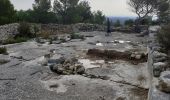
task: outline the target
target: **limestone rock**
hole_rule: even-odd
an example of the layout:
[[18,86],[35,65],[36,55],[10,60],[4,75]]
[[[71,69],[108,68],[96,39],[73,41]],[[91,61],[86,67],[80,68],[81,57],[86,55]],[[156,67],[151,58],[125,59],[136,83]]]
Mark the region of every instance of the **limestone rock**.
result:
[[143,56],[139,54],[135,56],[135,59],[140,60],[142,57]]
[[167,63],[163,62],[157,62],[159,63],[154,63],[153,66],[154,66],[153,71],[155,77],[159,77],[161,72],[165,70],[167,66]]
[[156,51],[153,52],[153,56],[154,58],[167,57],[167,54]]
[[161,91],[170,93],[170,71],[164,71],[166,72],[162,72],[160,77],[159,80],[159,85],[158,86]]

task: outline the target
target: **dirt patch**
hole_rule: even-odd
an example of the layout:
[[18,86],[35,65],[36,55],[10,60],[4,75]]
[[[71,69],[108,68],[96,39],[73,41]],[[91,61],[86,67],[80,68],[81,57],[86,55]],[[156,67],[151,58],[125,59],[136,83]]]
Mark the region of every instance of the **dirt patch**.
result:
[[138,59],[132,57],[132,55],[133,53],[128,51],[122,52],[117,51],[113,50],[107,50],[93,49],[89,49],[87,53],[88,57],[93,58],[101,58],[107,61],[108,60],[122,60],[130,62],[134,64],[142,63],[147,62],[147,55],[142,54],[139,56],[142,56]]

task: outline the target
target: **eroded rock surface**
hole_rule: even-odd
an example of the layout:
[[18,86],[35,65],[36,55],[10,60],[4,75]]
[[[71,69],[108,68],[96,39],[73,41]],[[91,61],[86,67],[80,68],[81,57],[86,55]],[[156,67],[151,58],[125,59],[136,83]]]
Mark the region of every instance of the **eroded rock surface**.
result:
[[[148,85],[149,81],[148,74],[148,70],[147,66],[146,59],[138,62],[138,59],[143,59],[140,54],[145,54],[147,57],[146,38],[148,37],[136,37],[136,34],[128,34],[116,32],[112,33],[110,37],[105,37],[106,32],[81,32],[79,33],[87,38],[84,40],[77,40],[79,39],[63,42],[65,43],[55,43],[49,44],[48,42],[42,43],[38,43],[34,40],[23,43],[12,44],[10,45],[5,45],[8,51],[9,55],[6,55],[10,62],[0,65],[0,100],[7,100],[11,99],[18,100],[118,100],[122,98],[126,100],[146,100],[149,86]],[[104,59],[103,57],[93,56],[89,57],[87,53],[89,49],[105,50],[112,51],[112,53],[108,55],[120,59]],[[125,53],[127,51],[133,52],[134,56],[130,53]],[[120,57],[124,52],[126,56]],[[72,61],[69,60],[72,58],[77,58]],[[115,43],[116,39],[120,42]],[[60,59],[64,56],[64,60]],[[132,63],[130,61],[136,61]]]

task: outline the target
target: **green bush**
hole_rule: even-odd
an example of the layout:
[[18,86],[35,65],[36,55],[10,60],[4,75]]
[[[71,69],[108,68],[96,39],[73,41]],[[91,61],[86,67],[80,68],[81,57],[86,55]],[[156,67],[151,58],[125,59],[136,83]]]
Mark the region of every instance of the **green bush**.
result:
[[31,30],[31,25],[29,23],[23,22],[21,23],[20,24],[20,25],[18,29],[19,33],[19,34],[15,36],[17,37],[26,37],[31,38],[35,37],[35,33],[32,33]]
[[4,47],[0,47],[0,54],[8,54],[7,51],[8,50]]
[[80,33],[72,33],[71,35],[71,39],[84,39],[84,36],[79,34]]
[[11,37],[2,42],[3,45],[10,44],[18,43],[25,42],[30,38],[22,37],[14,37],[16,38]]
[[170,23],[169,25],[163,26],[157,35],[157,38],[160,44],[167,49],[170,49]]

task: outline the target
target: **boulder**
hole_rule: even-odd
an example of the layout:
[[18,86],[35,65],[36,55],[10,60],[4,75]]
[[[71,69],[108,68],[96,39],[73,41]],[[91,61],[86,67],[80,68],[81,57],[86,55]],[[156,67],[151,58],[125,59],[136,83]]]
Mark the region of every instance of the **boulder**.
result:
[[153,52],[153,56],[154,58],[167,57],[167,54],[156,51]]
[[159,90],[163,91],[164,92],[170,93],[170,71],[164,71],[166,72],[162,72],[160,77],[159,80],[159,85],[158,86]]
[[139,54],[135,56],[135,59],[140,60],[142,57],[143,56]]
[[163,62],[157,62],[159,63],[154,63],[153,65],[154,69],[153,67],[153,72],[155,77],[159,77],[161,72],[165,70],[167,67],[167,63]]

